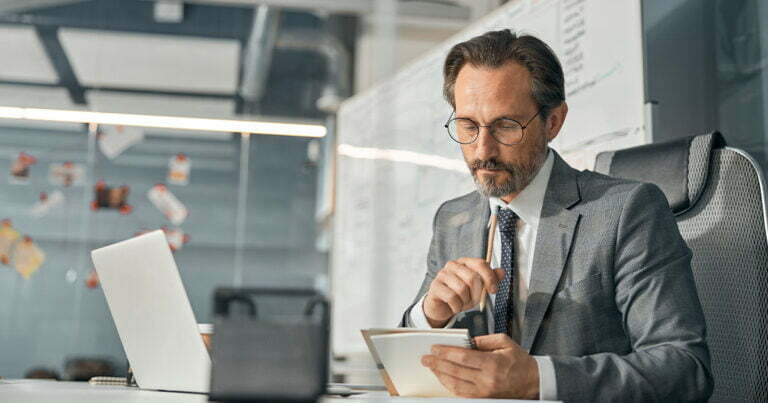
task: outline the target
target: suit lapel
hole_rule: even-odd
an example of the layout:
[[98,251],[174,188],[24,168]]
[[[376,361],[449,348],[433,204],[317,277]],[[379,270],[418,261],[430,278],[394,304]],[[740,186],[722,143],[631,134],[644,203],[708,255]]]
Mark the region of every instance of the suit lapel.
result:
[[528,296],[525,312],[525,318],[522,334],[521,346],[530,352],[542,322],[561,277],[569,253],[580,214],[568,209],[580,200],[577,178],[577,171],[569,166],[555,152],[555,160],[545,195],[538,228]]
[[457,253],[455,258],[462,257],[467,257],[484,258],[487,239],[487,227],[490,214],[488,199],[475,192],[475,196],[471,201],[466,211],[459,214],[466,214],[466,221],[459,226]]

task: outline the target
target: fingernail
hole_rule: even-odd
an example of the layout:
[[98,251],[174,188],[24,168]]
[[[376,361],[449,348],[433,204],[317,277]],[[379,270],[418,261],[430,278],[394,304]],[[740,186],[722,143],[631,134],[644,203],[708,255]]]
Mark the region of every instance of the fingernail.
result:
[[426,367],[430,367],[431,365],[431,360],[429,357],[425,356],[424,355],[421,359],[421,364]]

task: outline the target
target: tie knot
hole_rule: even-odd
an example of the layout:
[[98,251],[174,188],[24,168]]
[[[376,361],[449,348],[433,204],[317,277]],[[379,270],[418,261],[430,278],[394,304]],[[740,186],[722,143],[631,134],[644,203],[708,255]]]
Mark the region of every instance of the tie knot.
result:
[[498,211],[497,218],[499,231],[504,232],[511,232],[515,230],[516,221],[518,217],[515,212],[510,209],[501,209]]

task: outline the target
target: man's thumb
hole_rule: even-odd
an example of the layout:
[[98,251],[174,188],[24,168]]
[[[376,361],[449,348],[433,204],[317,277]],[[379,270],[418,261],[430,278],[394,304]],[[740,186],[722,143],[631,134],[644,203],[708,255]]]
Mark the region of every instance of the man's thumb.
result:
[[499,281],[503,280],[505,276],[506,272],[504,269],[500,268],[497,268],[493,270],[498,280]]
[[516,345],[507,334],[499,333],[495,334],[475,337],[474,340],[478,350],[483,351],[491,351],[513,347]]

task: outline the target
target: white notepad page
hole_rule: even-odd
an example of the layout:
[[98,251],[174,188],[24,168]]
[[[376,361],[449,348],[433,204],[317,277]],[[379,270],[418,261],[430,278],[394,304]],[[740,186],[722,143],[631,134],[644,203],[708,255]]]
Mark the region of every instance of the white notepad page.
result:
[[400,396],[427,397],[454,397],[439,381],[429,368],[424,367],[421,363],[422,356],[431,354],[431,347],[436,344],[453,346],[470,347],[470,340],[467,332],[458,332],[454,331],[442,333],[433,331],[420,333],[403,333],[379,335],[372,335],[370,338],[378,354],[382,364],[389,375]]

